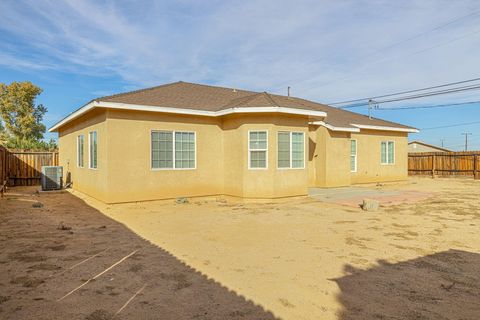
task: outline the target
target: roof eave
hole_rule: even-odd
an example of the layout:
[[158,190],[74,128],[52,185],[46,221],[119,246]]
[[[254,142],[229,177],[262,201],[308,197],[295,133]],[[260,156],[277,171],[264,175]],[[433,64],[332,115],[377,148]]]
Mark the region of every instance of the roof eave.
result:
[[310,122],[310,124],[323,126],[324,127],[332,131],[339,132],[360,132],[360,129],[358,128],[344,127],[340,127],[334,126],[323,121],[312,121],[314,122]]
[[49,132],[54,132],[71,121],[79,117],[94,108],[107,108],[127,110],[142,111],[192,115],[214,117],[237,113],[278,113],[293,114],[317,117],[326,117],[328,113],[321,111],[274,106],[258,107],[235,107],[217,111],[210,111],[204,110],[154,106],[100,101],[92,101],[86,105],[71,114],[54,125],[49,130]]
[[371,130],[390,131],[401,132],[414,133],[418,133],[419,131],[418,129],[414,128],[400,127],[380,126],[370,125],[358,124],[354,124],[352,123],[351,125],[356,127],[360,129]]

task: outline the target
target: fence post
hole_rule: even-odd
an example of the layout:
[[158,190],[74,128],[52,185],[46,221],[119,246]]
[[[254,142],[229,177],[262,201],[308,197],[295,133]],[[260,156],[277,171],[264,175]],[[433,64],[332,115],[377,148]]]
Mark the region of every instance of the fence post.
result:
[[474,179],[477,179],[477,170],[478,170],[477,166],[477,162],[478,158],[476,153],[474,156],[474,162],[473,173]]
[[432,156],[432,178],[435,178],[436,164],[436,157],[434,153]]

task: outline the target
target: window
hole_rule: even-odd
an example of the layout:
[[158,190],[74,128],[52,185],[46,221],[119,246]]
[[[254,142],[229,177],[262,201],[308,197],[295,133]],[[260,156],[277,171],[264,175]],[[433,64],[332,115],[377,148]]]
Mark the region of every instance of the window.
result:
[[152,169],[193,169],[196,167],[195,160],[195,132],[159,131],[151,131],[151,165]]
[[304,168],[304,132],[278,132],[278,168]]
[[382,141],[381,144],[381,164],[393,164],[395,163],[394,156],[395,158],[394,143],[393,141]]
[[78,167],[84,167],[84,137],[83,135],[79,135],[77,138],[77,163]]
[[97,167],[97,132],[93,131],[89,133],[89,168],[96,169]]
[[249,169],[267,169],[267,152],[268,148],[267,135],[267,131],[249,131],[248,147],[249,149]]
[[357,141],[355,140],[351,140],[350,153],[350,166],[351,172],[356,172],[357,170]]

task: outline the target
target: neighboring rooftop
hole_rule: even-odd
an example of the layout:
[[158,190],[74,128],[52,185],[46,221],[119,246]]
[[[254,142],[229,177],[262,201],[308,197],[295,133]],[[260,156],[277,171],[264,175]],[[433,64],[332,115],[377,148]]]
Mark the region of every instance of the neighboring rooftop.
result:
[[453,152],[452,150],[434,145],[423,142],[421,141],[415,140],[408,143],[409,147],[409,152],[430,152],[434,151],[445,152]]
[[152,112],[158,107],[157,112],[162,108],[169,108],[169,110],[193,110],[203,112],[207,115],[223,115],[226,111],[239,108],[248,112],[248,108],[282,108],[282,110],[294,110],[289,112],[311,111],[325,118],[320,123],[332,129],[348,129],[356,130],[362,126],[383,127],[413,132],[415,128],[388,121],[383,120],[343,110],[300,98],[272,94],[265,92],[258,92],[190,83],[180,81],[159,86],[123,93],[98,98],[70,115],[52,127],[49,131],[54,131],[59,127],[74,118],[76,114],[89,106],[93,107],[98,106],[108,107],[108,104],[121,104],[125,106],[148,106]]

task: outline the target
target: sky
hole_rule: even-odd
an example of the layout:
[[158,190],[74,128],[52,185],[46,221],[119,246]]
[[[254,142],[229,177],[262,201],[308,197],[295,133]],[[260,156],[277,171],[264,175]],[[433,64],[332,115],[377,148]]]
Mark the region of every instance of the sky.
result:
[[[420,88],[480,77],[480,5],[479,1],[333,1],[285,0],[201,1],[109,1],[93,0],[41,1],[1,0],[0,5],[0,82],[31,81],[44,90],[37,100],[49,109],[44,121],[48,128],[74,110],[96,97],[177,81],[184,81],[285,94],[289,85],[292,95],[324,103],[367,97]],[[440,145],[442,138],[445,147],[460,150],[465,146],[463,132],[470,132],[468,148],[480,150],[480,123],[436,129],[431,128],[480,121],[480,104],[428,109],[382,110],[386,108],[444,104],[480,100],[480,91],[474,91],[379,105],[381,109],[373,111],[373,116],[420,128],[420,133],[410,135],[410,139]],[[366,107],[350,109],[365,114]],[[47,138],[57,135],[48,133]]]

